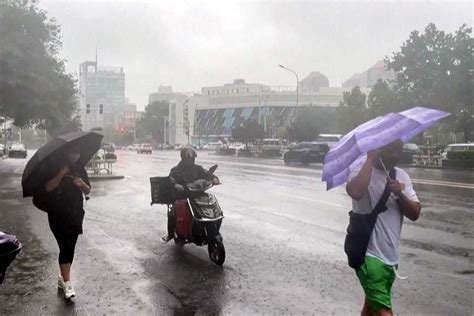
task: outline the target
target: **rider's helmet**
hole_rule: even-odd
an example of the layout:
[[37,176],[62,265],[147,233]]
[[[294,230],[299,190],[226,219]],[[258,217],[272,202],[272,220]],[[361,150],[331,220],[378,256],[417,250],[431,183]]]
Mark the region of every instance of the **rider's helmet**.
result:
[[193,147],[189,146],[185,146],[181,149],[180,156],[181,154],[181,159],[190,158],[196,158],[197,156],[197,154]]

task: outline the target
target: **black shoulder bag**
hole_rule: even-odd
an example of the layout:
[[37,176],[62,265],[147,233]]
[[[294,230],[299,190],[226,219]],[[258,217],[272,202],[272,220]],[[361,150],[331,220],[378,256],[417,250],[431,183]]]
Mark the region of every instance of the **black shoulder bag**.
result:
[[[381,197],[372,212],[367,214],[361,214],[350,211],[349,214],[349,225],[347,229],[347,233],[344,245],[344,250],[348,258],[348,263],[351,268],[356,269],[360,267],[364,262],[364,260],[371,235],[374,228],[379,214],[387,210],[386,203],[391,193],[389,185],[389,181],[388,180]],[[391,179],[395,179],[396,175],[395,169],[391,169],[389,174]]]

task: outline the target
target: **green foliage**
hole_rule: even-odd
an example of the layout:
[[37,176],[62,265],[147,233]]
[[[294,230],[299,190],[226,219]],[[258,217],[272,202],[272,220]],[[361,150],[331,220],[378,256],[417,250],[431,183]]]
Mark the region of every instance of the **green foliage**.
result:
[[141,120],[137,122],[137,137],[143,137],[147,138],[150,137],[157,143],[162,143],[163,141],[164,129],[165,117],[168,116],[169,108],[169,103],[166,101],[157,101],[147,105],[145,109],[145,115]]
[[457,152],[451,151],[447,153],[447,158],[450,160],[474,160],[474,151],[469,151]]
[[37,7],[36,1],[5,1],[0,4],[0,70],[0,113],[13,120],[15,125],[22,127],[26,127],[37,124],[52,134],[73,122],[77,104],[75,83],[71,75],[65,73],[64,62],[57,56],[61,48],[60,28],[53,19],[48,19],[46,12]]
[[336,133],[338,130],[336,122],[337,120],[337,113],[335,109],[331,108],[308,106],[303,106],[298,109],[297,117],[294,122],[289,126],[287,126],[287,134],[291,135],[296,141],[312,141],[316,139],[320,133]]
[[247,145],[255,141],[264,137],[264,127],[254,120],[248,119],[239,124],[241,125],[233,128],[232,133],[232,138]]
[[343,100],[340,104],[337,110],[338,114],[339,127],[342,132],[347,132],[353,129],[367,120],[368,116],[366,104],[366,95],[360,90],[359,86],[355,86],[350,92],[343,92]]
[[[458,119],[463,109],[472,109],[474,105],[473,99],[474,83],[473,77],[474,71],[473,62],[472,29],[463,24],[454,34],[439,31],[434,24],[429,24],[421,34],[417,31],[413,31],[406,42],[402,46],[400,52],[395,52],[391,58],[386,58],[385,62],[388,69],[392,69],[396,75],[394,82],[394,89],[401,104],[406,108],[414,106],[425,106],[435,108],[449,112],[453,114],[450,118],[442,123],[449,125],[448,129],[452,132],[456,129],[463,130],[467,142],[470,134],[462,124],[471,124],[466,120],[462,121]],[[455,126],[461,122],[461,128]]]
[[389,85],[386,81],[379,79],[372,89],[368,97],[367,106],[368,104],[368,111],[370,118],[374,118],[378,116],[387,114],[392,112],[396,112],[400,111],[400,106],[397,97],[396,93]]
[[465,108],[461,109],[459,113],[455,116],[455,131],[463,133],[464,137],[464,141],[467,142],[471,139],[472,136],[471,136],[474,132],[474,110],[471,106],[470,108]]

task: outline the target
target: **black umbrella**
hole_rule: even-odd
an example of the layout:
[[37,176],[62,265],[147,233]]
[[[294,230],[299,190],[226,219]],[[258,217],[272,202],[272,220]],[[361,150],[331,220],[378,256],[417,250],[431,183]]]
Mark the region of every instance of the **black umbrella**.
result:
[[31,196],[37,191],[39,186],[44,184],[44,175],[41,167],[47,161],[55,166],[49,166],[55,169],[65,166],[64,153],[71,149],[80,154],[80,158],[77,162],[77,166],[84,167],[97,151],[100,147],[103,136],[93,132],[72,132],[55,138],[50,141],[39,149],[28,162],[24,170],[22,179],[23,197]]

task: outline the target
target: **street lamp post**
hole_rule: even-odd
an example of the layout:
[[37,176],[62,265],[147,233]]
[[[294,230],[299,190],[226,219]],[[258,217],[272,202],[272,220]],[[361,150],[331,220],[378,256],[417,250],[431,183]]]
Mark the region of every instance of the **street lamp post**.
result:
[[169,138],[167,134],[167,126],[169,121],[168,120],[168,116],[164,116],[164,120],[163,133],[163,139],[164,137],[163,142],[164,146],[166,147],[166,146],[168,142],[168,138]]
[[288,71],[292,73],[296,76],[296,108],[298,108],[299,104],[299,79],[298,75],[295,71],[284,66],[280,64],[279,67]]
[[264,130],[266,133],[267,125],[267,119],[268,111],[267,104],[267,100],[270,95],[269,93],[265,98],[264,101],[265,114],[264,119]]

